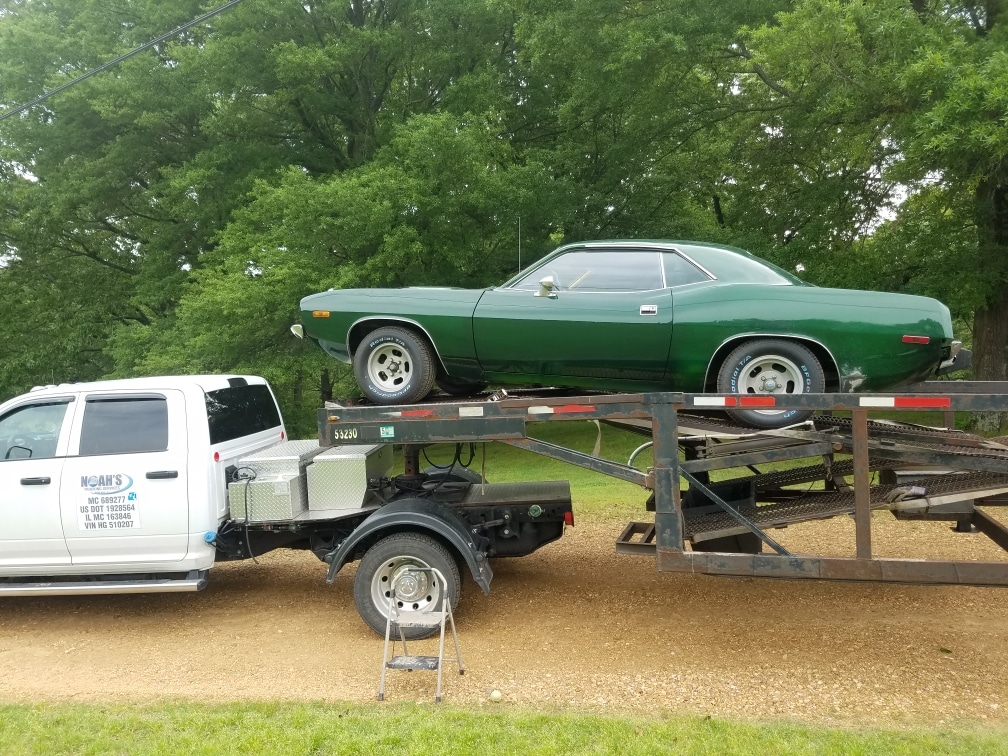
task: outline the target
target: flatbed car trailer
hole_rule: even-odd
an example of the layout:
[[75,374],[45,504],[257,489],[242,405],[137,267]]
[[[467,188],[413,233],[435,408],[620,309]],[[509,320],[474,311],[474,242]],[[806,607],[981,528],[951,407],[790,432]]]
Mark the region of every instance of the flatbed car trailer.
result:
[[[1008,561],[884,558],[873,555],[872,511],[886,509],[899,520],[933,520],[954,522],[951,532],[979,532],[1008,552],[1008,526],[989,512],[1008,505],[1008,445],[954,429],[954,412],[1008,411],[1008,382],[933,381],[888,394],[808,394],[765,397],[667,392],[627,394],[575,394],[555,391],[496,393],[465,399],[438,400],[392,407],[332,401],[319,411],[320,445],[390,443],[402,445],[405,472],[418,472],[420,450],[431,444],[501,442],[636,484],[649,493],[644,508],[654,512],[653,521],[630,522],[615,541],[618,553],[655,556],[659,571],[757,577],[1008,586]],[[652,450],[653,462],[646,470],[553,444],[528,434],[538,422],[592,420],[643,435]],[[790,553],[768,531],[807,521],[854,515],[854,557]],[[728,406],[816,409],[812,421],[779,430],[753,430],[729,425],[716,411]],[[871,415],[907,411],[934,412],[939,427],[874,419]],[[763,473],[759,467],[772,463],[777,469]]]

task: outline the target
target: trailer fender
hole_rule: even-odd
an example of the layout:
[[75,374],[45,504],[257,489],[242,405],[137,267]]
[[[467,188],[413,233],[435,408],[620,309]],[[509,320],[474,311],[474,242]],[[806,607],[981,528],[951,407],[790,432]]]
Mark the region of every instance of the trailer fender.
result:
[[462,517],[452,510],[424,499],[411,498],[390,503],[377,510],[364,521],[332,551],[325,555],[324,561],[329,564],[327,583],[332,583],[340,569],[349,561],[361,543],[374,542],[385,535],[396,532],[415,532],[431,534],[443,541],[461,555],[468,566],[477,585],[488,595],[493,574],[486,553],[486,540],[470,527]]

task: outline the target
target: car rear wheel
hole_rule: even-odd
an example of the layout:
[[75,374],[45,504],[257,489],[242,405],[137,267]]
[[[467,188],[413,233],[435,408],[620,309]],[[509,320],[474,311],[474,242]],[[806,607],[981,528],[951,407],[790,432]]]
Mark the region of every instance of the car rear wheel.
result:
[[[825,391],[825,375],[821,365],[813,353],[800,343],[777,339],[758,339],[743,343],[729,354],[719,370],[717,388],[719,392],[763,396],[786,394],[819,393]],[[725,411],[732,419],[749,427],[771,429],[804,421],[813,414],[813,410],[795,409],[752,409],[732,408]]]
[[408,329],[397,327],[381,327],[369,333],[361,343],[354,354],[353,364],[356,381],[366,397],[377,404],[411,403],[418,401],[427,396],[433,388],[435,372],[435,362],[431,348],[424,339]]

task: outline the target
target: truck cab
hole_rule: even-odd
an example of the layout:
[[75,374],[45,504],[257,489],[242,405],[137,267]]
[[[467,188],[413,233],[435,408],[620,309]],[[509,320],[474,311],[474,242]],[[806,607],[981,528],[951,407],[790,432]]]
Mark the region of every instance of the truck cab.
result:
[[200,586],[215,558],[213,535],[228,515],[227,484],[229,471],[240,457],[285,440],[285,430],[273,392],[262,378],[247,376],[188,376],[133,379],[40,387],[0,405],[0,561],[0,588],[20,588],[11,592],[103,592],[136,589],[140,583],[162,584],[164,590],[191,590]]

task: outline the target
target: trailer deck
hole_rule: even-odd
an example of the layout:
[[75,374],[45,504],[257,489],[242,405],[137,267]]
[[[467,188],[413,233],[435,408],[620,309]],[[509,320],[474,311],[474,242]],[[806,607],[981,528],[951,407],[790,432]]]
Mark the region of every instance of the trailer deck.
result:
[[[328,404],[318,413],[321,444],[402,443],[407,472],[418,467],[418,450],[429,444],[498,441],[640,485],[650,493],[643,509],[654,511],[653,521],[631,521],[615,540],[618,553],[655,556],[658,570],[724,575],[1008,586],[1008,561],[880,558],[872,552],[872,511],[887,510],[899,520],[951,521],[950,536],[977,531],[1008,552],[1008,526],[991,512],[1008,504],[1008,445],[952,428],[955,412],[1008,411],[1008,383],[935,381],[892,394],[809,394],[771,397],[776,408],[800,407],[819,411],[810,422],[779,430],[756,431],[731,425],[712,412],[727,406],[766,406],[767,397],[662,392],[634,394],[577,394],[561,391],[497,392],[462,400],[446,398],[415,405],[379,406],[349,402]],[[528,435],[530,424],[573,420],[599,421],[647,437],[654,461],[646,470],[549,443]],[[854,557],[790,553],[769,531],[813,520],[852,515],[855,522]],[[912,411],[932,412],[939,427],[872,419],[870,413]]]

